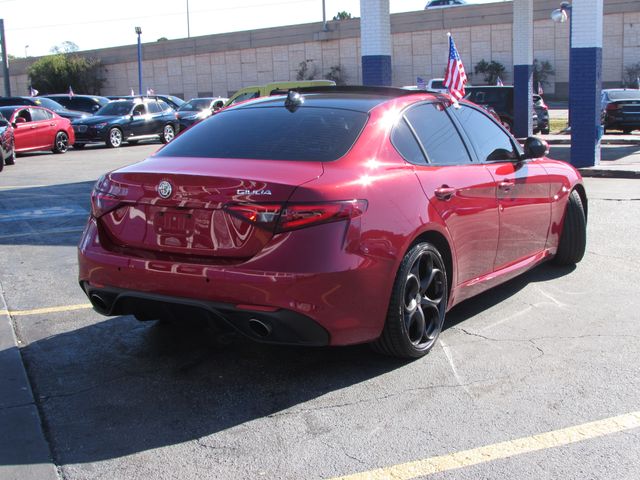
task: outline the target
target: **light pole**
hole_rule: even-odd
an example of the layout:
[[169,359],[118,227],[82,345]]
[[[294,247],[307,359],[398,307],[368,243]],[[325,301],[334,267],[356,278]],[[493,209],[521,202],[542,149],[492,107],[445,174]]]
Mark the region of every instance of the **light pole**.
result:
[[137,44],[138,64],[138,68],[139,90],[139,95],[142,95],[142,58],[141,35],[142,31],[140,26],[136,26],[135,31],[137,35]]
[[186,6],[187,22],[188,38],[190,38],[190,24],[189,5],[189,0],[186,0]]
[[[571,75],[572,53],[572,27],[571,14],[572,6],[567,0],[560,3],[560,8],[553,10],[551,14],[551,19],[557,23],[565,23],[568,19],[569,23],[569,76],[568,80],[569,90],[569,104],[570,106],[571,90]],[[571,108],[569,108],[568,121],[568,126],[571,127]]]
[[28,56],[28,51],[29,45],[25,45],[24,50],[25,48],[25,58],[29,57]]

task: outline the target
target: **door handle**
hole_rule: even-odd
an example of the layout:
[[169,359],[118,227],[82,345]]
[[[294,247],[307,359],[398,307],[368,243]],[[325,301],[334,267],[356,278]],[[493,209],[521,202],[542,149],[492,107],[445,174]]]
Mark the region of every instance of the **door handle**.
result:
[[29,128],[34,129],[38,127],[34,125],[33,125]]
[[501,190],[508,191],[513,187],[514,187],[515,183],[512,181],[502,181],[500,182],[499,182],[498,186]]
[[443,185],[440,187],[435,189],[434,193],[437,198],[441,200],[446,200],[444,201],[450,200],[457,190],[456,188],[448,187],[447,185]]
[[57,124],[53,122],[49,124],[51,125],[49,126],[54,126]]

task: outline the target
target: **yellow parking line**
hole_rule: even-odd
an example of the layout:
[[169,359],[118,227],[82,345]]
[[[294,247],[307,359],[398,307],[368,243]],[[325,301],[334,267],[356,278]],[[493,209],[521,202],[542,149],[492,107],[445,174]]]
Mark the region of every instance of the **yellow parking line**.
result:
[[80,304],[52,307],[42,308],[27,310],[0,310],[0,314],[15,316],[23,316],[39,314],[53,313],[70,311],[84,309],[92,308],[92,306],[89,302],[84,304]]
[[549,432],[449,454],[416,461],[335,478],[332,480],[408,480],[440,472],[458,469],[491,461],[546,449],[558,447],[631,429],[640,427],[640,410],[618,416]]

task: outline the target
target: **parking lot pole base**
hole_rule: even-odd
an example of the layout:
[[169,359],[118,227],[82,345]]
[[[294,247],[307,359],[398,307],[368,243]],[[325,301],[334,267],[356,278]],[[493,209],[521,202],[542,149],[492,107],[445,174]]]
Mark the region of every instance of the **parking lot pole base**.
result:
[[392,85],[391,42],[391,33],[389,0],[360,0],[361,16],[361,41],[362,63],[362,85],[371,85],[388,86]]
[[531,135],[534,126],[532,120],[533,113],[532,96],[533,48],[533,0],[513,0],[513,56],[514,74],[513,83],[514,87],[513,100],[513,133],[520,138],[525,138]]
[[603,0],[575,0],[572,4],[572,19],[570,65],[570,98],[569,105],[572,137],[571,164],[578,168],[594,166],[600,163],[600,138],[602,133],[600,115],[600,102],[602,75],[603,13]]
[[533,129],[532,114],[533,116],[532,93],[532,77],[533,69],[532,65],[514,65],[514,117],[513,132],[516,137],[521,138],[529,137],[532,133]]

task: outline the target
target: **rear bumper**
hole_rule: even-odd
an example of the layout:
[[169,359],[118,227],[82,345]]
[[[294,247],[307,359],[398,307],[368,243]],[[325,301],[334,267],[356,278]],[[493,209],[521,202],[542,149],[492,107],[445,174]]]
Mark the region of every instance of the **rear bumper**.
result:
[[324,346],[329,344],[329,334],[324,328],[310,318],[295,312],[283,309],[265,310],[251,310],[250,307],[242,308],[229,304],[147,293],[143,292],[93,286],[87,282],[80,282],[81,287],[87,295],[97,312],[108,316],[123,315],[132,315],[141,320],[161,319],[176,322],[186,319],[200,318],[214,322],[220,327],[237,331],[254,340],[269,343],[311,346]]
[[[95,309],[105,315],[135,314],[144,317],[143,307],[157,316],[159,310],[153,304],[174,305],[171,309],[194,305],[202,312],[220,319],[235,329],[261,341],[306,345],[342,345],[368,342],[380,336],[385,320],[396,266],[393,259],[369,258],[344,246],[345,226],[341,221],[274,237],[261,254],[243,263],[210,264],[156,259],[150,251],[148,258],[110,251],[101,244],[95,219],[91,218],[80,241],[78,253],[79,267],[79,281],[88,295],[102,292],[110,298],[108,307]],[[269,338],[258,338],[248,324],[251,318],[268,321],[273,333]]]

